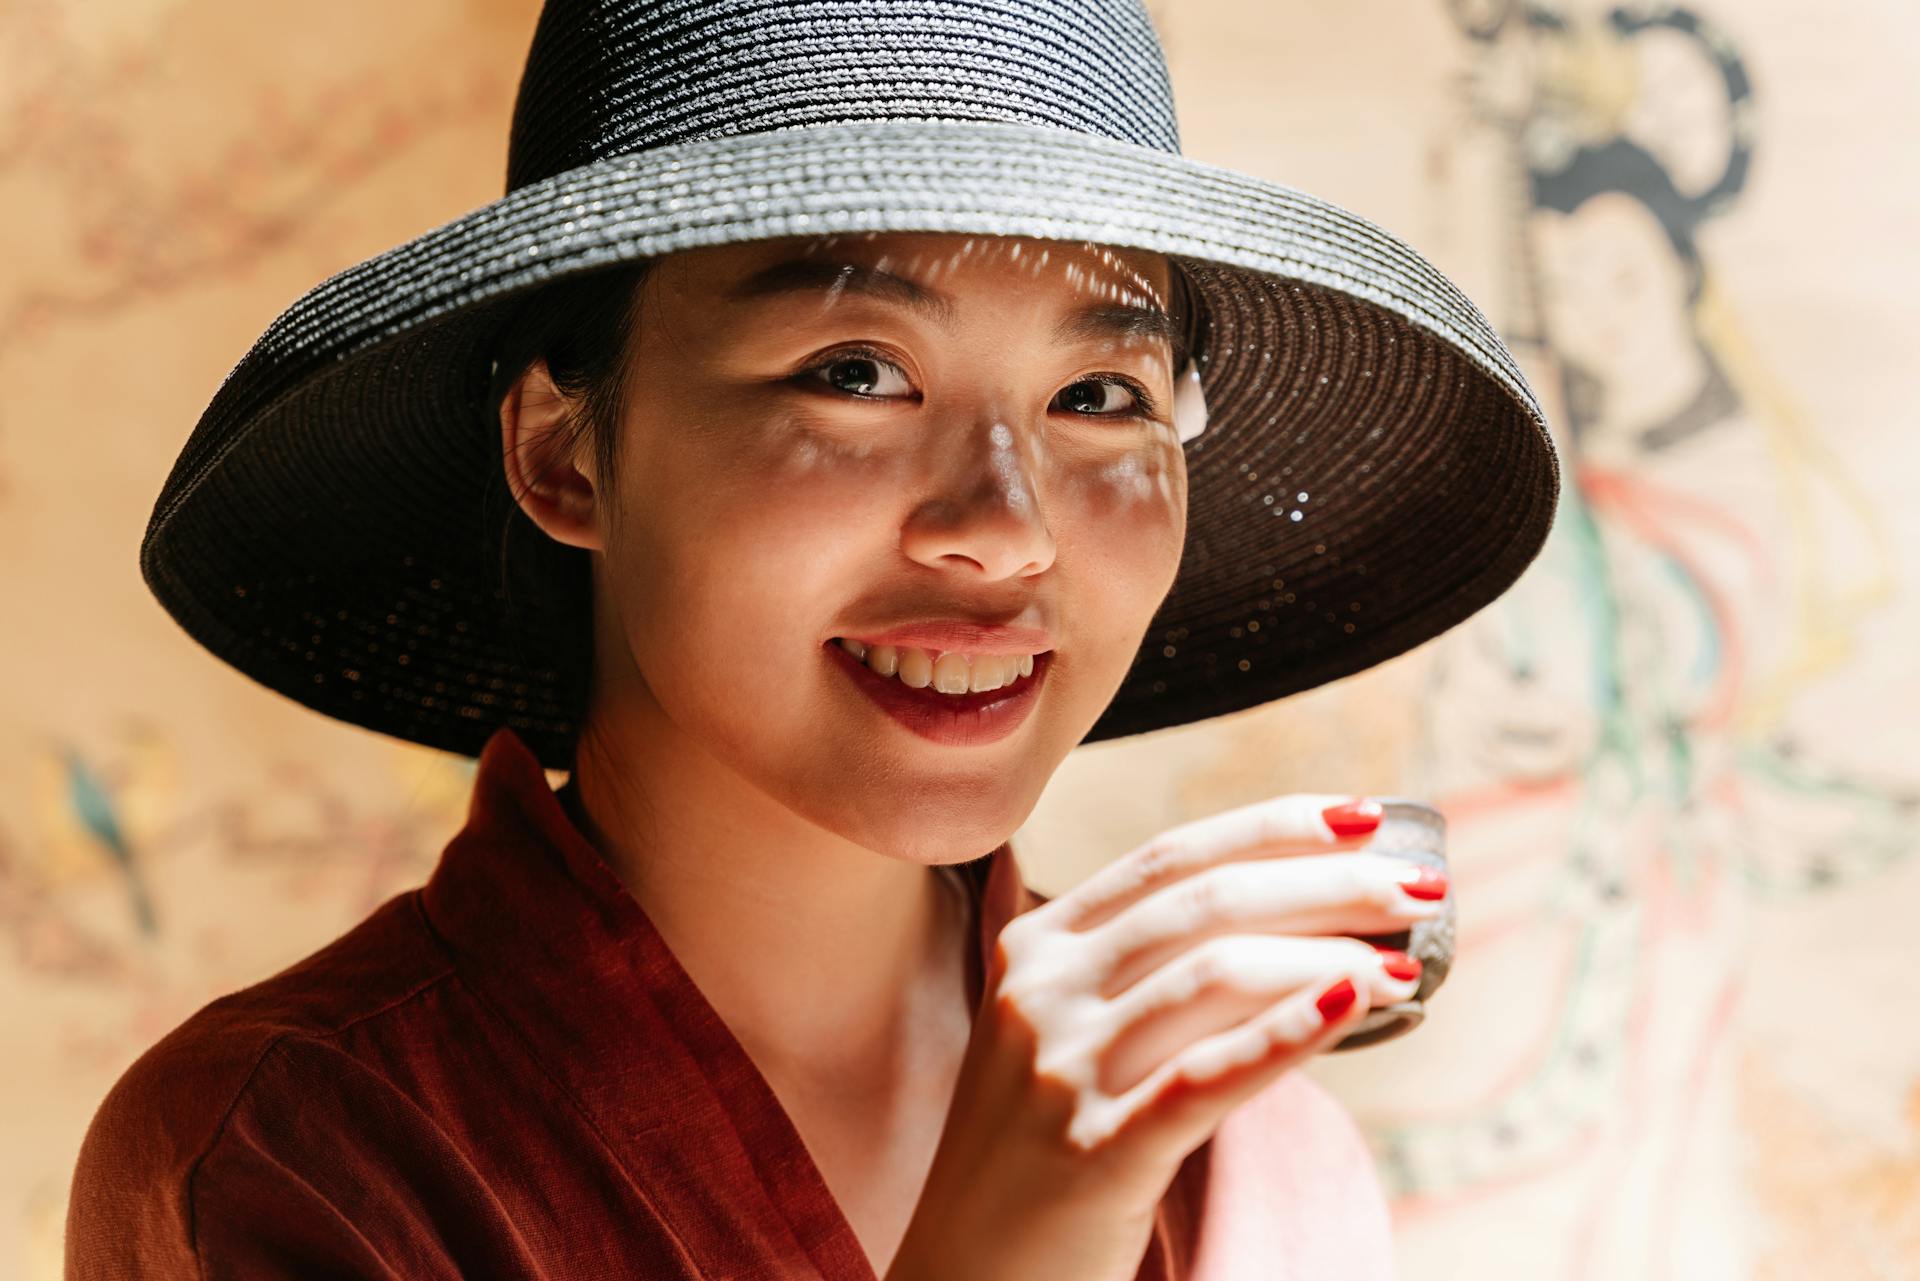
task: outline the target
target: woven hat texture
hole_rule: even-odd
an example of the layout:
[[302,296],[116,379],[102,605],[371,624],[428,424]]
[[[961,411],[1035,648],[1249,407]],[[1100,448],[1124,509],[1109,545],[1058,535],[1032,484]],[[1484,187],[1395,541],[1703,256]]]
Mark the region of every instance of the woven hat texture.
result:
[[1560,485],[1556,451],[1539,406],[1508,351],[1473,302],[1406,242],[1364,218],[1289,187],[1183,157],[1162,48],[1138,0],[549,0],[538,22],[514,109],[504,196],[336,274],[288,306],[222,381],[163,485],[139,553],[144,580],[190,636],[248,676],[328,716],[470,756],[499,725],[512,727],[550,768],[569,768],[590,672],[588,553],[554,543],[513,507],[505,482],[489,378],[492,344],[506,316],[535,289],[566,278],[696,246],[830,232],[940,232],[1088,241],[1168,254],[1189,296],[1208,429],[1187,444],[1189,528],[1179,573],[1120,690],[1084,742],[1127,736],[1249,708],[1357,672],[1439,635],[1498,597],[1537,555],[1550,529]]

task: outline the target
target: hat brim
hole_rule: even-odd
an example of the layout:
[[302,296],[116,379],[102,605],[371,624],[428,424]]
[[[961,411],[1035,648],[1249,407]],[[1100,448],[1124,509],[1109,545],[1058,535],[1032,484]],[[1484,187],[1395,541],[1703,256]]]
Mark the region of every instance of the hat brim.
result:
[[526,186],[326,279],[285,310],[224,379],[160,492],[140,552],[141,573],[159,600],[194,639],[245,674],[319,712],[415,742],[474,756],[497,726],[513,727],[549,768],[567,769],[585,685],[585,552],[565,561],[508,499],[487,397],[489,342],[510,302],[559,278],[694,247],[796,235],[925,231],[1086,241],[1164,253],[1182,268],[1205,323],[1199,371],[1210,414],[1207,433],[1187,444],[1190,509],[1181,569],[1117,695],[1083,742],[1126,736],[1252,707],[1359,671],[1441,634],[1502,594],[1540,551],[1551,528],[1561,478],[1545,417],[1510,354],[1472,301],[1407,243],[1368,220],[1294,189],[1169,153],[1062,129],[991,122],[884,120],[705,139],[594,162]]

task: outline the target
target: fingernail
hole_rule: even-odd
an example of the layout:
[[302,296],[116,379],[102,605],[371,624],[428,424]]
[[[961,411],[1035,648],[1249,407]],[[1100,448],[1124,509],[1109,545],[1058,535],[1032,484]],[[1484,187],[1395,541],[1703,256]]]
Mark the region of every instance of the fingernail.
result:
[[1326,808],[1322,811],[1324,820],[1337,837],[1343,838],[1371,833],[1379,826],[1383,812],[1379,802],[1368,799],[1361,799]]
[[1357,998],[1357,992],[1351,979],[1343,978],[1324,992],[1316,1004],[1324,1022],[1330,1023],[1336,1021],[1349,1010]]
[[1411,980],[1419,977],[1422,970],[1422,962],[1400,950],[1381,948],[1378,951],[1384,971],[1393,978],[1403,981]]
[[1422,900],[1433,901],[1443,899],[1447,893],[1449,881],[1445,873],[1432,868],[1422,867],[1417,870],[1417,875],[1411,869],[1400,882],[1400,888],[1411,897]]

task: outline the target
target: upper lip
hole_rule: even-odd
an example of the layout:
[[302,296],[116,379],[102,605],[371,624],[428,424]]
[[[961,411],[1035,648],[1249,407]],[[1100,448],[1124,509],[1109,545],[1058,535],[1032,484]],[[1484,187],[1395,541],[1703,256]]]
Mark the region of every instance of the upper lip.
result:
[[856,640],[868,645],[884,645],[976,654],[1038,654],[1052,649],[1054,641],[1044,630],[1024,627],[985,624],[964,620],[929,620],[901,625],[880,631],[842,634],[843,638]]

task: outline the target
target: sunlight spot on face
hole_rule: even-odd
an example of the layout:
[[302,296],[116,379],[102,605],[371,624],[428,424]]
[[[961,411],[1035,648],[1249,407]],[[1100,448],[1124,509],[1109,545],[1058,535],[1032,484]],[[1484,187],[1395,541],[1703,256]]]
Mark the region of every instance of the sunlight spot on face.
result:
[[783,468],[791,472],[803,472],[848,461],[857,461],[870,457],[876,445],[870,441],[841,441],[819,436],[806,432],[797,432],[788,437],[788,445]]
[[1080,482],[1088,491],[1101,491],[1105,503],[1158,508],[1165,511],[1177,510],[1183,503],[1171,458],[1178,458],[1178,445],[1169,443],[1171,432],[1161,432],[1156,440],[1084,475]]
[[1104,484],[1115,491],[1116,496],[1134,502],[1143,501],[1151,495],[1153,487],[1152,482],[1147,475],[1138,455],[1130,454],[1102,469],[1101,479]]
[[840,275],[829,287],[822,299],[821,306],[822,310],[828,309],[839,300],[843,293],[846,279],[846,275]]
[[1014,433],[1005,423],[996,421],[990,431],[989,437],[992,447],[991,465],[998,476],[1009,507],[1023,513],[1031,509],[1032,499],[1026,487],[1014,445]]

